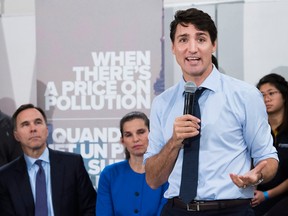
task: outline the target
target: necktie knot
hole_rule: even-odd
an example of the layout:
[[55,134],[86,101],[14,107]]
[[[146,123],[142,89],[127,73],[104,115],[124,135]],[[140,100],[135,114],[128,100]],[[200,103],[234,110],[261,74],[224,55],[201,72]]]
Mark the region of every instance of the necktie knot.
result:
[[197,102],[202,94],[206,89],[205,87],[201,87],[197,89],[195,93],[195,99]]
[[43,168],[42,164],[42,160],[39,160],[39,159],[35,161],[35,164],[39,166],[39,168]]

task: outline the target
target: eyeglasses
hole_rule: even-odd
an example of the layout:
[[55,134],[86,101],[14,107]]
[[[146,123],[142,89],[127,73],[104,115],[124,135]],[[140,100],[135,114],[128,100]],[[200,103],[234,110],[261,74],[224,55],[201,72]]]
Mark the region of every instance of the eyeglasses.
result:
[[262,93],[263,97],[266,98],[264,97],[269,96],[269,98],[273,98],[276,94],[281,93],[278,91],[271,91],[267,93]]

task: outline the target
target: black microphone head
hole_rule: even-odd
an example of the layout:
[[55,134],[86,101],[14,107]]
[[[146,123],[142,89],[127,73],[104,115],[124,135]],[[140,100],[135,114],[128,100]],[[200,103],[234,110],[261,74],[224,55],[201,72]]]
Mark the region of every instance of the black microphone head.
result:
[[197,87],[195,83],[191,81],[187,81],[189,82],[186,82],[185,87],[184,85],[185,93],[195,93],[195,92],[197,89]]

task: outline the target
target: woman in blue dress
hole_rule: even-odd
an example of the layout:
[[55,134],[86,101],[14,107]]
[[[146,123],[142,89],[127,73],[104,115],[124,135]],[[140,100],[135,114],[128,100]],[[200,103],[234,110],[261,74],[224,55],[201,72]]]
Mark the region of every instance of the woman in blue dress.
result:
[[167,188],[167,183],[155,190],[151,189],[147,184],[145,178],[145,167],[143,163],[143,156],[146,151],[148,145],[149,123],[149,119],[143,112],[134,111],[125,115],[120,121],[121,143],[124,145],[125,149],[126,160],[106,166],[102,172],[101,172],[98,186],[96,208],[96,215],[103,216],[130,216],[134,215],[141,216],[156,216],[161,214],[162,207],[167,202],[163,195]]

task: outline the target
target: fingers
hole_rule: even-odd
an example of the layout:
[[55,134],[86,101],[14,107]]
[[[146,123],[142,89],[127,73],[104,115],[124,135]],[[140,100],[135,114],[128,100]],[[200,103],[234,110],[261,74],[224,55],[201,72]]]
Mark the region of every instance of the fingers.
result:
[[262,195],[262,192],[260,191],[255,190],[254,192],[254,196],[251,200],[251,206],[254,207],[260,204],[264,199],[261,195]]
[[251,200],[251,206],[254,207],[260,204],[259,202],[255,200]]
[[199,126],[200,120],[194,116],[190,115],[186,114],[188,115],[184,115],[175,119],[173,133],[174,140],[177,140],[181,142],[185,139],[188,138],[196,136],[199,134],[200,124]]
[[240,176],[232,173],[230,174],[229,174],[231,179],[235,185],[239,187],[239,188],[243,188],[244,189],[248,187],[249,185],[250,187],[249,181],[246,181],[244,177],[243,179],[243,176]]
[[244,184],[240,178],[239,179],[238,175],[231,173],[230,175],[229,173],[231,180],[232,180],[234,184],[240,188],[241,188],[245,185]]
[[251,184],[250,179],[251,181],[250,176],[245,176],[247,175],[241,176],[240,174],[239,179],[244,183],[242,184],[250,185]]
[[180,122],[191,121],[193,122],[200,123],[200,119],[194,116],[189,114],[185,114],[185,115],[179,117],[175,119],[175,122]]

